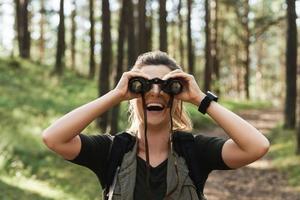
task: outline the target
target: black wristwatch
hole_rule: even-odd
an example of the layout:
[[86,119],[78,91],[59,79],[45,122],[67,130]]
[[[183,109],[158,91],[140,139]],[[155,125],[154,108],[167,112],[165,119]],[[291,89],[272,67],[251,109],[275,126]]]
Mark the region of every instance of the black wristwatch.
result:
[[209,90],[208,92],[207,90],[206,95],[201,102],[199,106],[198,111],[204,114],[206,113],[207,109],[209,106],[211,102],[212,101],[213,101],[217,102],[218,100],[218,96],[217,96],[211,92]]

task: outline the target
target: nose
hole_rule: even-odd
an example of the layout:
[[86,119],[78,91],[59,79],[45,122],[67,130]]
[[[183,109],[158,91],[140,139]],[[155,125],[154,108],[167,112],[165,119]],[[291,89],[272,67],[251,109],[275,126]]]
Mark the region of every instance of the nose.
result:
[[161,89],[159,84],[153,84],[151,89],[150,92],[150,93],[158,95],[159,93],[160,95]]

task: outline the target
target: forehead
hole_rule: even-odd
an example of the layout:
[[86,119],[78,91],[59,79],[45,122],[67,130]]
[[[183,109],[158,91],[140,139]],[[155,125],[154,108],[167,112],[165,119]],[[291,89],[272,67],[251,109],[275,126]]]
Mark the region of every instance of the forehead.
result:
[[153,78],[159,77],[157,78],[164,78],[162,77],[171,71],[171,69],[164,65],[147,65],[145,66],[144,66],[140,69],[141,71],[149,76],[150,76],[151,80]]

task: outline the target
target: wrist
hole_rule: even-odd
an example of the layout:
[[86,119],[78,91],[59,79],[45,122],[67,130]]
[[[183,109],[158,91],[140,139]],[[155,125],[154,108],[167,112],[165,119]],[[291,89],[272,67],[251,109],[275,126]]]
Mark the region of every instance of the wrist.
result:
[[202,90],[201,92],[197,94],[193,99],[192,97],[191,103],[198,107],[199,106],[201,102],[204,98],[206,96],[204,92],[203,94]]
[[113,95],[114,96],[118,99],[119,103],[123,101],[124,99],[123,95],[120,90],[116,89],[112,89],[114,90],[111,90],[111,92]]
[[211,92],[212,91],[207,91],[205,97],[202,99],[198,108],[198,111],[202,113],[203,114],[204,114],[208,111],[207,110],[211,103],[213,101],[217,102],[218,100],[218,96]]

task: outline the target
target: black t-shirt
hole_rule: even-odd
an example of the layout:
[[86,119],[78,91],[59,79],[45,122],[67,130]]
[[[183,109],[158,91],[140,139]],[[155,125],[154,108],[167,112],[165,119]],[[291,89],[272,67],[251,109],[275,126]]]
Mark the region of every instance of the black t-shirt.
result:
[[149,197],[152,195],[157,200],[161,200],[164,198],[167,188],[167,167],[168,161],[167,159],[154,168],[150,166],[150,170],[149,183],[151,190],[151,194],[145,192],[149,192],[148,187],[146,181],[146,173],[147,169],[146,166],[146,161],[141,158],[137,155],[137,163],[136,182],[136,186],[134,192],[134,199],[147,199],[146,197],[147,195],[149,199],[154,199]]
[[[88,168],[94,172],[100,181],[100,175],[105,172],[107,160],[112,139],[109,135],[90,135],[80,134],[81,144],[81,149],[77,157],[72,160],[68,160],[68,161]],[[202,175],[203,181],[202,190],[204,186],[209,173],[213,170],[225,170],[230,169],[224,162],[221,155],[223,146],[226,140],[222,138],[197,135],[195,138],[195,142],[197,151],[198,159],[201,163],[201,169],[199,169]],[[150,167],[150,184],[152,195],[156,197],[156,199],[162,199],[166,192],[167,186],[166,180],[167,172],[167,159],[156,167]],[[145,189],[147,188],[146,181],[146,162],[137,156],[137,161],[136,184],[134,192],[134,199],[145,199]]]

